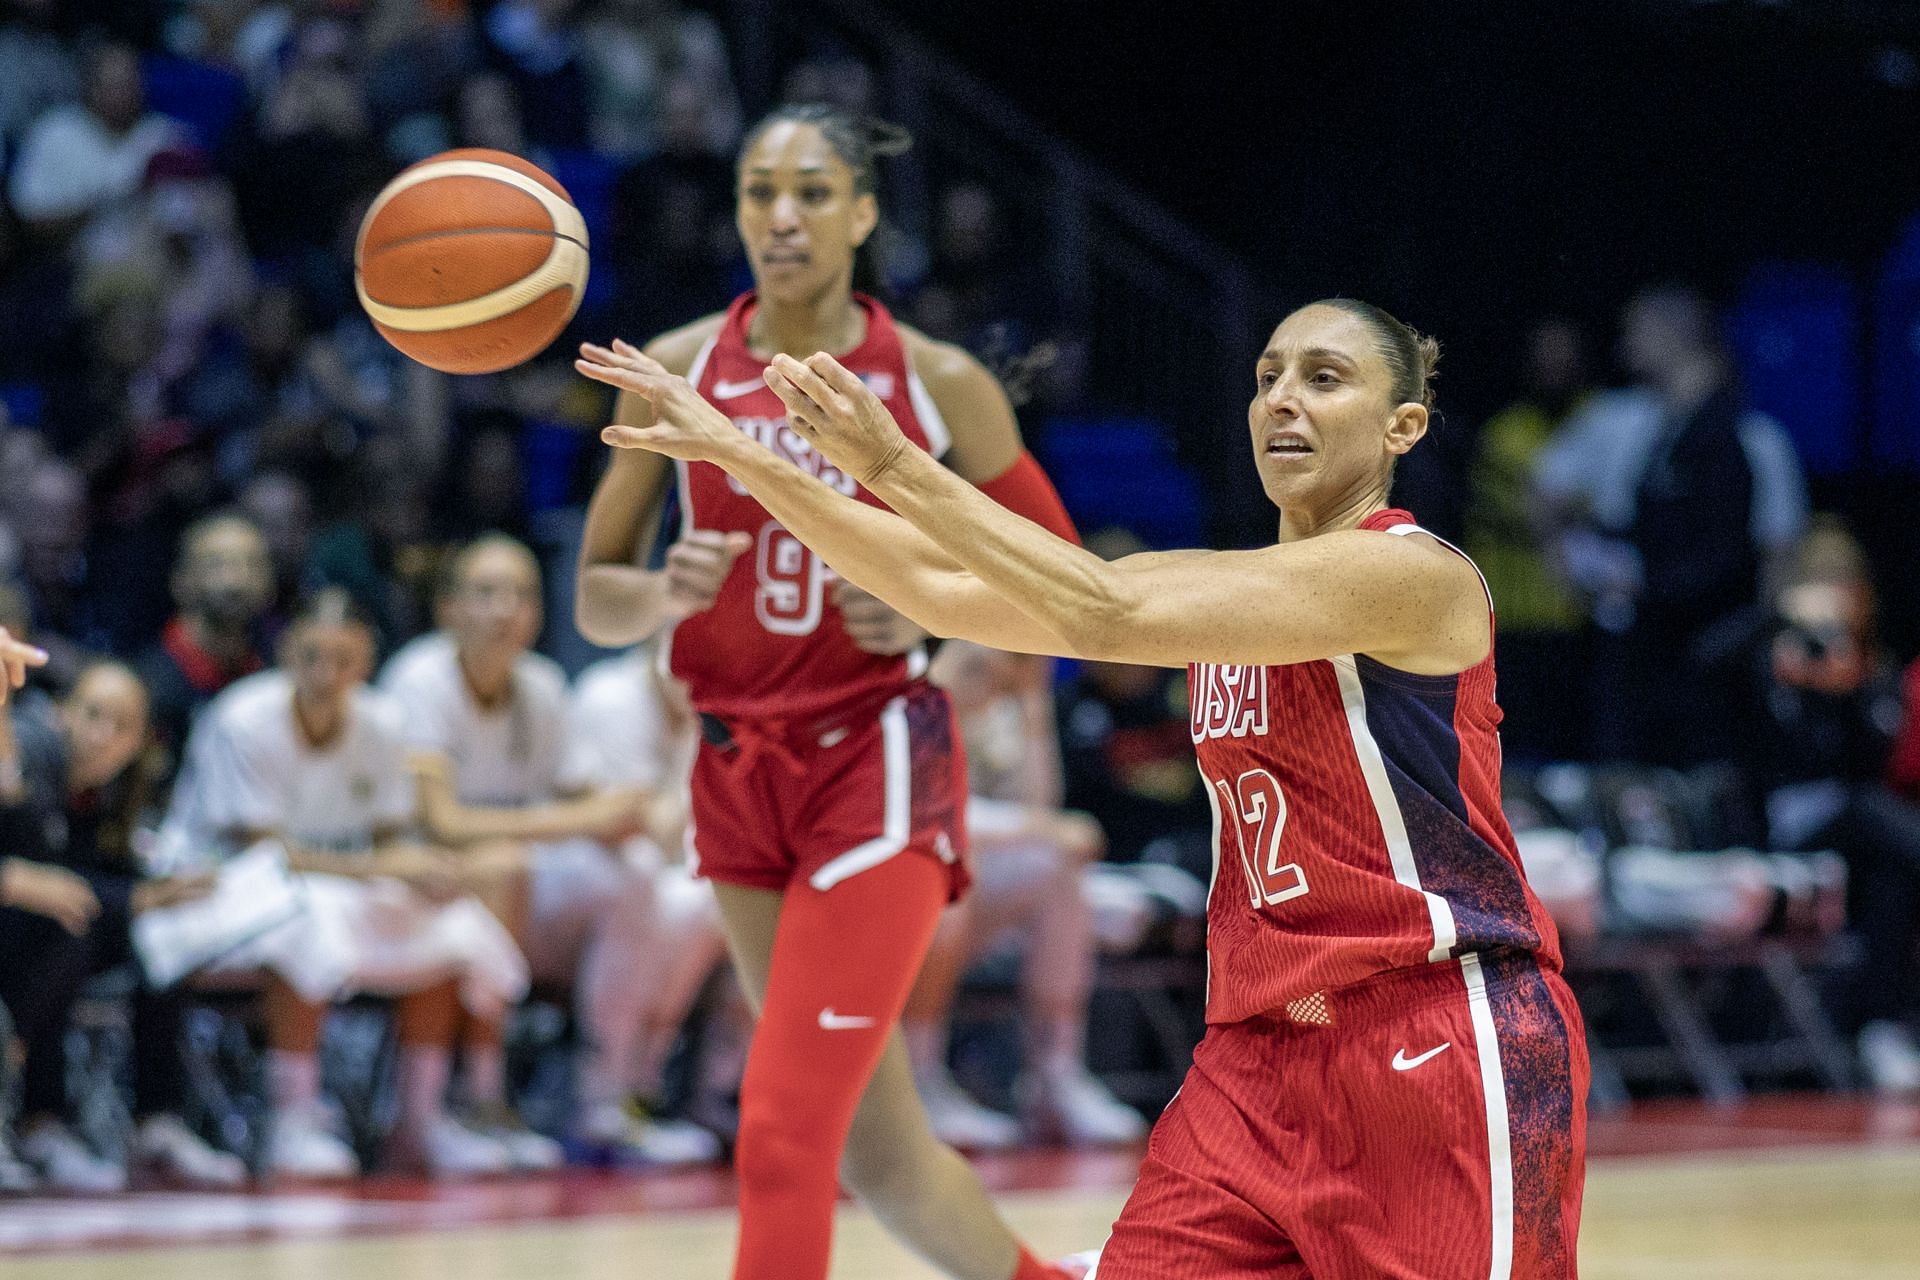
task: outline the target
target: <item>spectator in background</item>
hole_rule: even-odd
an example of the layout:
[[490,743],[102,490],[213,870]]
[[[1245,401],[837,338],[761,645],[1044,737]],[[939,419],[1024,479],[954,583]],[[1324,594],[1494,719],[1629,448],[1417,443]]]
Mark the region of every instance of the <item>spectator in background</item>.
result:
[[333,1130],[321,1100],[319,1045],[330,998],[360,990],[398,996],[399,1120],[392,1151],[398,1164],[440,1175],[495,1173],[509,1168],[509,1156],[496,1141],[461,1126],[444,1108],[460,1011],[495,1020],[528,988],[524,961],[507,934],[469,891],[477,878],[445,850],[407,842],[417,811],[406,762],[403,711],[364,684],[374,659],[372,631],[343,591],[325,588],[311,597],[281,639],[279,667],[236,682],[209,704],[190,733],[185,766],[157,843],[156,861],[165,866],[218,865],[242,853],[279,858],[299,877],[301,913],[223,954],[210,969],[249,974],[266,969],[267,1082],[273,1122],[265,1161],[272,1172],[291,1176],[342,1177],[358,1172],[358,1160]]
[[1105,843],[1097,822],[1061,808],[1061,772],[1048,659],[998,652],[961,641],[948,641],[935,662],[934,681],[948,691],[965,738],[970,778],[968,826],[973,853],[974,893],[946,912],[902,1018],[901,1030],[930,1123],[941,1140],[958,1147],[1001,1148],[1017,1144],[1022,1126],[980,1105],[963,1091],[948,1071],[948,1033],[952,999],[967,966],[1009,935],[1018,940],[1027,1045],[1017,1092],[1028,1129],[1037,1137],[1081,1144],[1120,1144],[1140,1139],[1148,1126],[1139,1113],[1122,1103],[1086,1068],[1085,1041],[1097,943],[1086,882],[1089,864],[1099,859]]
[[46,684],[53,689],[68,689],[84,663],[84,651],[107,649],[107,631],[88,577],[88,546],[93,523],[84,478],[73,466],[54,458],[45,458],[34,464],[19,492],[13,522],[21,547],[21,581],[37,643],[52,656],[42,675]]
[[930,277],[949,296],[962,344],[976,351],[998,350],[1003,355],[1028,346],[1044,318],[1035,311],[1041,295],[1007,257],[1004,217],[998,200],[985,185],[968,181],[948,187],[937,202]]
[[[139,913],[203,897],[212,884],[205,876],[147,878],[138,871],[132,841],[155,780],[142,757],[148,741],[147,693],[131,671],[113,662],[90,665],[50,717],[0,711],[0,899],[0,991],[27,1046],[23,1116],[18,1149],[50,1189],[96,1193],[124,1188],[128,1169],[91,1149],[68,1127],[66,1031],[70,1012],[88,976],[132,962],[131,924]],[[133,1113],[136,1124],[128,1154],[133,1163],[172,1179],[211,1186],[234,1186],[245,1180],[245,1166],[236,1156],[209,1148],[179,1117],[186,1100],[180,1050],[182,993],[141,987],[132,996]]]
[[177,610],[153,645],[138,659],[137,668],[151,697],[154,736],[167,753],[169,776],[181,758],[191,721],[206,703],[235,681],[265,668],[257,627],[273,599],[274,578],[266,540],[250,519],[236,513],[217,513],[197,521],[184,535],[171,579],[171,591]]
[[[587,1042],[628,1053],[640,1031],[641,999],[609,999],[608,983],[631,980],[646,961],[653,880],[625,863],[620,851],[631,837],[653,833],[656,793],[629,786],[599,787],[591,780],[590,744],[569,734],[565,676],[554,663],[530,651],[542,623],[540,568],[528,548],[502,535],[488,535],[460,550],[449,568],[437,609],[442,629],[407,644],[386,665],[380,685],[404,712],[422,829],[440,846],[497,862],[502,871],[490,899],[500,917],[557,980],[583,987]],[[474,1020],[465,1035],[466,1088],[473,1126],[502,1143],[521,1168],[553,1167],[562,1158],[558,1145],[526,1128],[508,1102],[504,1064],[504,1025]],[[624,1061],[610,1062],[590,1048],[580,1064],[581,1133],[612,1146],[629,1133],[619,1106],[625,1100]],[[692,1157],[709,1160],[718,1153],[711,1141]],[[554,946],[562,932],[573,935],[574,947]],[[668,796],[675,823],[681,805]]]
[[398,440],[378,436],[359,447],[345,473],[344,493],[333,494],[336,514],[314,536],[304,576],[311,583],[342,586],[370,614],[383,641],[389,646],[430,626],[432,597],[440,564],[440,549],[431,540],[428,524],[433,474],[418,464]]
[[307,485],[286,472],[269,470],[254,475],[238,492],[236,503],[265,538],[272,566],[273,587],[267,622],[275,637],[306,588],[304,577],[312,535],[312,500]]
[[377,188],[386,176],[386,165],[373,138],[354,35],[343,23],[323,19],[303,23],[289,35],[283,68],[260,93],[259,104],[236,146],[234,175],[246,238],[260,258],[289,261],[302,276],[338,273],[339,261],[332,256],[338,225],[356,198]]
[[582,64],[582,41],[579,20],[579,0],[503,0],[485,13],[484,28],[490,61],[504,70],[518,92],[530,141],[537,146],[553,148],[581,148],[587,144],[589,124],[587,76]]
[[1571,582],[1586,596],[1597,626],[1593,749],[1602,757],[1681,765],[1732,757],[1736,697],[1707,651],[1717,627],[1757,603],[1771,566],[1805,529],[1808,508],[1804,479],[1780,424],[1743,406],[1710,309],[1701,295],[1681,288],[1645,290],[1628,304],[1622,321],[1621,358],[1640,385],[1628,393],[1597,397],[1540,452],[1534,476],[1541,511],[1555,532],[1556,554]]
[[1863,962],[1847,986],[1840,1017],[1857,1033],[1861,1066],[1869,1084],[1882,1091],[1920,1091],[1920,1056],[1912,1021],[1920,1008],[1920,806],[1887,786],[1889,763],[1902,716],[1898,674],[1880,651],[1875,628],[1876,600],[1861,550],[1838,522],[1820,520],[1798,549],[1768,617],[1746,649],[1756,678],[1752,702],[1760,716],[1757,732],[1745,736],[1751,766],[1766,790],[1769,844],[1776,849],[1837,849],[1849,863],[1849,921],[1865,942]]
[[741,129],[741,109],[733,82],[724,34],[709,15],[688,8],[678,0],[604,0],[591,7],[584,23],[582,52],[590,96],[590,140],[595,150],[619,161],[638,160],[667,149],[663,138],[675,128],[683,129],[704,154],[730,156]]
[[611,261],[622,286],[615,300],[617,324],[626,332],[653,332],[669,327],[685,315],[707,305],[716,292],[726,292],[741,252],[733,222],[734,167],[729,152],[713,152],[706,120],[708,87],[687,77],[676,77],[666,86],[655,154],[626,170],[614,186]]
[[[591,1155],[629,1151],[652,1163],[682,1163],[715,1155],[714,1135],[700,1124],[659,1118],[668,1058],[703,985],[726,957],[718,910],[711,887],[694,877],[685,850],[684,829],[673,831],[665,808],[656,810],[655,832],[628,841],[616,865],[604,862],[590,868],[601,882],[614,867],[651,880],[644,946],[616,965],[617,954],[603,947],[580,960],[576,995],[584,1025],[634,1029],[631,1038],[599,1037],[587,1049],[596,1061],[581,1065],[582,1106],[575,1139]],[[654,646],[645,644],[594,664],[579,675],[570,699],[569,730],[585,750],[594,783],[606,789],[638,788],[684,805],[699,725],[682,687],[664,674]],[[737,1094],[752,1018],[737,984],[729,982],[712,1020],[684,1114],[730,1129],[725,1098]],[[567,947],[570,930],[561,926],[534,943],[535,955],[556,944]]]
[[520,438],[513,419],[503,416],[490,418],[464,434],[461,447],[443,478],[435,503],[434,535],[451,544],[467,543],[487,532],[503,533],[523,541],[528,537],[525,467],[522,460]]
[[1567,673],[1583,669],[1583,614],[1578,596],[1554,570],[1532,502],[1532,475],[1536,458],[1590,392],[1580,331],[1566,319],[1550,318],[1534,323],[1526,337],[1520,396],[1481,427],[1468,477],[1464,547],[1484,574],[1499,618],[1503,744],[1515,758],[1569,759],[1582,753],[1586,710],[1580,698],[1587,691]]
[[184,138],[178,123],[146,109],[137,53],[125,45],[105,44],[95,48],[86,56],[84,102],[53,107],[35,120],[22,138],[19,156],[8,181],[13,209],[40,231],[60,234],[76,229],[87,217],[136,192],[153,156]]
[[81,71],[71,49],[55,34],[58,0],[6,0],[0,10],[0,150],[10,146],[35,121],[51,110],[74,101],[82,95]]
[[[1182,868],[1207,884],[1212,874],[1212,812],[1202,779],[1193,764],[1186,671],[1086,660],[1060,690],[1058,718],[1064,768],[1066,805],[1092,814],[1106,834],[1111,860],[1160,862]],[[1091,535],[1087,544],[1104,558],[1115,559],[1147,549],[1125,530],[1109,529]]]

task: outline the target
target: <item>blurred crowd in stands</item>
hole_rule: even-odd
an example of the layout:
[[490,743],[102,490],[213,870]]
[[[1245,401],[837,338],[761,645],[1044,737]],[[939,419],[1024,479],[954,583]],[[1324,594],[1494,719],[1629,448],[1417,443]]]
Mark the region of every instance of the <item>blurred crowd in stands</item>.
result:
[[[608,403],[556,354],[498,376],[451,379],[411,363],[380,340],[355,305],[348,266],[360,211],[397,168],[454,145],[507,149],[553,171],[587,211],[596,257],[581,331],[640,339],[715,309],[748,283],[732,227],[732,158],[744,117],[722,25],[683,0],[0,0],[0,624],[53,655],[0,722],[0,1004],[23,1054],[0,1154],[0,1188],[112,1191],[143,1171],[215,1186],[266,1173],[345,1177],[370,1162],[456,1177],[575,1161],[685,1164],[722,1155],[745,1032],[705,889],[678,859],[691,717],[643,651],[607,658],[570,627],[572,556]],[[1872,1085],[1920,1090],[1920,674],[1880,644],[1867,561],[1842,524],[1812,512],[1792,441],[1745,402],[1708,301],[1677,285],[1636,295],[1612,336],[1545,318],[1520,350],[1522,395],[1467,437],[1462,534],[1498,605],[1501,697],[1530,869],[1574,942],[1637,929],[1737,939],[1784,928],[1858,933],[1862,956],[1836,978],[1830,1004]],[[1196,958],[1211,862],[1212,816],[1190,753],[1185,673],[1103,663],[1053,664],[951,644],[935,662],[967,725],[979,891],[945,924],[904,1026],[916,1074],[942,1136],[975,1150],[1044,1139],[1131,1143],[1171,1085],[1120,1089],[1117,1051],[1086,1036],[1106,972],[1133,956]],[[1084,342],[1057,327],[987,186],[960,180],[930,193],[925,243],[884,225],[878,287],[929,334],[964,343],[1013,374],[1031,436],[1083,409]],[[1716,810],[1715,840],[1589,821],[1569,799],[1568,767],[1589,791],[1621,776],[1683,781]],[[785,94],[880,107],[874,74],[843,53],[795,65]],[[356,1082],[330,1045],[375,1004],[383,1084]],[[971,991],[1010,991],[1018,1034],[959,1044]],[[101,1071],[76,1009],[115,1009],[118,1056]],[[1135,526],[1087,530],[1101,555],[1135,551],[1161,532],[1148,511]],[[213,1078],[234,1073],[267,1107],[256,1127]],[[1604,386],[1595,353],[1615,337],[1627,386]],[[1109,1043],[1162,1005],[1103,1021]],[[1173,1035],[1199,1014],[1181,994]]]

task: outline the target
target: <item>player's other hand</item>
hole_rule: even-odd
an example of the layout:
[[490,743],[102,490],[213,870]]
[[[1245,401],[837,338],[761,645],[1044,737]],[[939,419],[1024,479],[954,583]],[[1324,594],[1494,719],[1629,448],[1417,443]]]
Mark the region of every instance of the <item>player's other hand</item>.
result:
[[834,589],[834,601],[841,613],[846,631],[860,649],[868,653],[883,656],[896,656],[907,652],[926,640],[930,633],[883,601],[844,579],[837,579]]
[[863,382],[828,354],[818,353],[803,362],[783,354],[775,356],[766,373],[766,381],[787,406],[790,424],[841,470],[869,486],[911,445],[890,412]]
[[12,691],[23,686],[28,668],[43,666],[48,660],[48,654],[40,649],[13,639],[5,627],[0,627],[0,705],[5,705]]
[[683,377],[674,374],[642,351],[617,338],[609,348],[583,342],[575,367],[585,377],[640,395],[652,406],[655,421],[648,426],[610,425],[602,431],[602,441],[617,448],[644,449],[678,459],[718,462],[727,445],[737,445],[745,439],[728,418],[700,395]]
[[667,550],[663,571],[666,588],[666,605],[670,618],[681,619],[711,607],[738,557],[752,546],[752,536],[742,531],[725,532],[694,529],[688,531]]

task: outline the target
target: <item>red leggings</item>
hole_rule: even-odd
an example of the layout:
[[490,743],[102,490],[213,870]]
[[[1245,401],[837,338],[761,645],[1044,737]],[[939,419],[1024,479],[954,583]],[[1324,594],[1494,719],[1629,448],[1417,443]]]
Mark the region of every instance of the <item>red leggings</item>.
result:
[[822,892],[796,877],[785,893],[771,960],[767,990],[744,1075],[736,1165],[741,1201],[735,1280],[825,1280],[828,1273],[839,1164],[857,1106],[910,993],[950,889],[950,870],[933,856],[909,849]]

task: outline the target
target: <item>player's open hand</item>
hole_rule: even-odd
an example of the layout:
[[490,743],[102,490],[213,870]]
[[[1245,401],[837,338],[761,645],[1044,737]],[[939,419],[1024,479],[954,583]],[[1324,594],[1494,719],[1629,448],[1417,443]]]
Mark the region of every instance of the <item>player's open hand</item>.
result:
[[48,660],[48,654],[42,650],[15,640],[4,627],[0,627],[0,705],[6,704],[12,690],[19,688],[25,683],[27,668],[43,666]]
[[647,400],[654,410],[654,423],[643,427],[615,423],[602,430],[602,441],[617,448],[644,449],[674,458],[696,461],[720,461],[725,447],[745,440],[729,418],[704,399],[684,378],[675,374],[637,348],[616,338],[609,348],[583,342],[575,368],[586,377],[636,394]]
[[911,444],[883,403],[860,379],[825,352],[801,361],[777,354],[766,372],[766,381],[787,406],[790,425],[840,469],[869,487]]

